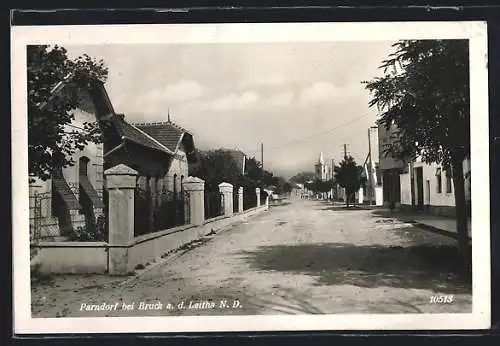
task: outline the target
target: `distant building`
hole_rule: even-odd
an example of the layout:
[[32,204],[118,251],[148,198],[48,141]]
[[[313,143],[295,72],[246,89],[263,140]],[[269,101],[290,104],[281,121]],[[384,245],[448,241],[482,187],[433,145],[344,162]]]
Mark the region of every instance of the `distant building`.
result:
[[319,157],[318,161],[315,166],[315,175],[317,179],[324,181],[326,181],[332,178],[332,167],[325,163],[324,157],[322,152],[321,151]]

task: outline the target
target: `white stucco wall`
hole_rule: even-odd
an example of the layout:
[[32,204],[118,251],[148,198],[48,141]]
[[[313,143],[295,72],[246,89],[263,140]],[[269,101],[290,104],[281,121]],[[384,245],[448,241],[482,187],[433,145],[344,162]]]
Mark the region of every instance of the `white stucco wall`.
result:
[[[63,176],[70,185],[75,183],[78,187],[79,175],[79,159],[85,155],[89,160],[87,174],[91,183],[98,192],[102,191],[103,187],[103,144],[88,143],[88,145],[82,150],[76,152],[73,156],[74,161],[76,162],[75,165],[63,169]],[[71,124],[72,126],[66,126],[64,131],[81,131],[75,127],[83,128],[84,122],[92,122],[96,121],[95,115],[79,109],[76,109],[73,113],[75,117]]]
[[400,194],[401,192],[400,199],[400,203],[404,205],[411,205],[411,180],[410,173],[400,174],[400,185],[401,183],[400,190]]
[[[78,186],[79,178],[79,161],[80,157],[85,156],[89,158],[88,169],[87,173],[90,181],[96,190],[101,193],[103,186],[103,144],[89,143],[84,149],[75,153],[73,157],[75,165],[63,169],[63,176],[70,185]],[[64,132],[81,131],[77,128],[83,128],[84,122],[95,122],[96,118],[94,114],[86,112],[80,109],[75,109],[73,113],[75,117],[71,124],[64,127]],[[52,191],[52,183],[50,179],[45,182],[37,178],[36,181],[30,185],[29,189],[30,193],[30,217],[32,217],[33,209],[33,196],[35,193],[45,193],[47,197]],[[42,203],[41,217],[51,217],[51,199],[45,198]],[[75,194],[78,199],[78,190],[77,188]]]
[[[422,167],[423,183],[423,199],[424,205],[441,206],[455,206],[454,185],[452,180],[451,188],[451,192],[447,192],[446,187],[446,174],[444,170],[441,171],[441,193],[438,193],[438,179],[436,176],[436,169],[442,166],[435,164],[427,164],[423,163],[419,160],[413,164],[413,168]],[[401,204],[411,205],[411,190],[410,173],[400,174],[401,194]],[[465,189],[465,193],[466,199],[470,199],[470,180],[466,178]],[[466,160],[464,163],[464,173],[469,171],[469,164]],[[417,183],[416,175],[414,175],[414,182]],[[429,183],[429,189],[427,186],[427,180]],[[417,190],[416,184],[414,189]],[[417,201],[417,196],[414,197]]]
[[188,164],[186,154],[182,145],[177,152],[175,157],[173,159],[170,168],[164,179],[164,184],[167,191],[174,191],[174,176],[177,175],[176,183],[177,187],[176,190],[178,193],[181,189],[181,178],[183,175],[185,180],[188,176],[189,172],[188,171]]

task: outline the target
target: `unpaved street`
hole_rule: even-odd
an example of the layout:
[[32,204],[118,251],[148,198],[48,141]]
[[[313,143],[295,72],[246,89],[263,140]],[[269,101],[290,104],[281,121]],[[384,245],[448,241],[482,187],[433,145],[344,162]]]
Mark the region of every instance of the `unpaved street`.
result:
[[[32,308],[34,317],[164,315],[261,314],[391,313],[471,312],[471,285],[458,280],[454,274],[457,258],[454,240],[377,214],[369,210],[349,210],[319,201],[298,200],[286,205],[273,207],[268,211],[240,223],[229,229],[206,237],[153,267],[142,275],[123,284],[123,278],[100,276],[56,276],[33,282]],[[81,304],[105,304],[120,306],[114,311],[85,311]],[[148,310],[139,310],[140,301],[147,303],[161,303],[161,310],[155,310],[152,304]],[[433,296],[447,296],[452,302],[430,303]],[[133,304],[135,309],[128,311],[121,309],[123,304]],[[177,307],[183,301],[183,307]]]

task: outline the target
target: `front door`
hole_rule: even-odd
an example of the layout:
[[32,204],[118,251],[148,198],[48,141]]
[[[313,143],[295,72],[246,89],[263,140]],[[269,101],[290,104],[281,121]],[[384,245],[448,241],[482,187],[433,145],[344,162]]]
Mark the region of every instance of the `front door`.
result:
[[423,210],[424,205],[423,186],[423,169],[422,167],[418,167],[415,169],[416,173],[416,178],[417,198],[417,210]]
[[426,180],[426,204],[427,208],[430,208],[431,201],[430,200],[431,193],[430,188],[430,180]]

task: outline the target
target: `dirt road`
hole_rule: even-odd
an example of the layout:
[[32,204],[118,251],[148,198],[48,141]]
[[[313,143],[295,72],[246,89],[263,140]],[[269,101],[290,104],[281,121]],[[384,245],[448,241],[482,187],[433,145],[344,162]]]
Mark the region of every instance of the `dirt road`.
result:
[[471,285],[457,279],[455,274],[456,258],[455,240],[417,228],[393,219],[380,216],[369,210],[348,210],[318,201],[299,200],[287,205],[272,207],[269,211],[251,218],[226,231],[205,237],[191,247],[176,253],[164,263],[158,264],[142,275],[123,284],[123,279],[104,276],[53,276],[33,283],[32,307],[33,317],[92,316],[111,316],[271,314],[387,313],[417,313],[470,312],[472,307]]

